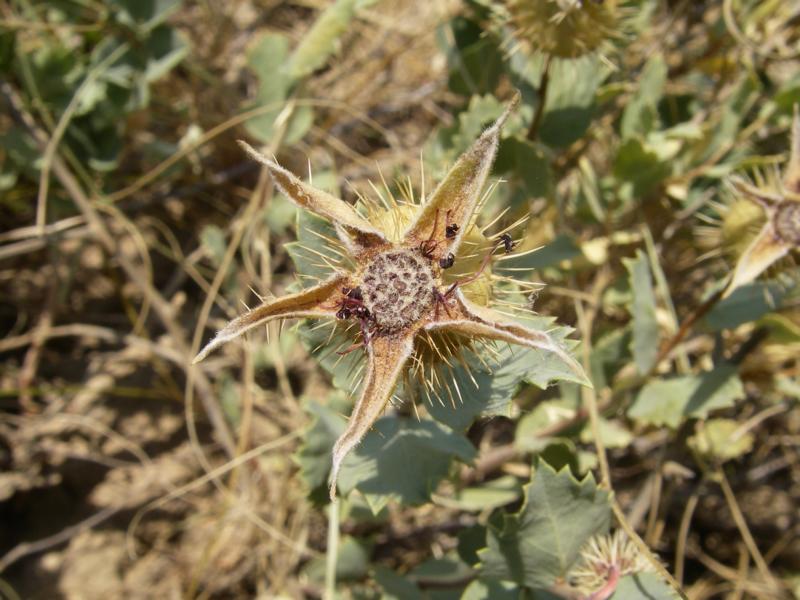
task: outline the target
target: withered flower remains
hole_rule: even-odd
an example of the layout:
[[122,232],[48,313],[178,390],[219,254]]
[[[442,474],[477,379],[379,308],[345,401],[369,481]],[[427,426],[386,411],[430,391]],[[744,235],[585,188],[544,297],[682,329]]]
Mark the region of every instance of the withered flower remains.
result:
[[731,180],[734,189],[746,198],[760,205],[766,214],[767,219],[760,231],[740,256],[725,294],[730,294],[738,287],[752,281],[773,264],[794,249],[800,249],[800,117],[796,108],[792,125],[790,157],[780,182],[773,182],[772,189],[756,187],[737,177]]
[[500,235],[479,267],[470,275],[445,283],[443,276],[459,254],[459,248],[475,224],[475,211],[498,148],[501,128],[518,102],[517,95],[500,118],[460,157],[431,195],[409,216],[397,237],[389,234],[390,225],[377,226],[345,202],[307,184],[242,142],[249,156],[266,166],[278,187],[296,204],[332,222],[342,246],[355,266],[350,270],[338,269],[332,277],[295,294],[268,300],[232,321],[217,334],[194,359],[198,363],[214,349],[254,327],[276,319],[312,317],[351,321],[361,340],[350,351],[366,351],[367,366],[360,392],[346,429],[334,445],[330,493],[335,498],[337,476],[345,456],[356,447],[383,412],[403,372],[425,352],[424,344],[442,334],[463,338],[469,343],[475,340],[503,341],[555,353],[579,378],[585,380],[584,372],[559,341],[548,333],[523,326],[492,309],[472,302],[462,290],[484,272],[494,251],[511,251],[513,243],[509,235]]

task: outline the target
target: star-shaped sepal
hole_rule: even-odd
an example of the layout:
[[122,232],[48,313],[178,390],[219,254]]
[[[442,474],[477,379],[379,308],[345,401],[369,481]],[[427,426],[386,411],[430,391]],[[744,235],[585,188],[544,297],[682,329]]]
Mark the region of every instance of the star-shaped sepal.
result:
[[775,193],[755,187],[739,177],[732,178],[730,183],[736,192],[761,206],[767,218],[762,228],[740,256],[725,292],[725,296],[730,295],[736,288],[751,282],[772,265],[795,249],[800,248],[800,116],[796,105],[792,126],[790,158],[784,172],[780,193]]
[[425,326],[426,331],[434,332],[438,330],[461,334],[475,340],[499,341],[540,350],[554,354],[566,365],[581,384],[589,387],[593,387],[581,365],[572,357],[559,340],[554,339],[548,332],[536,330],[509,319],[491,308],[481,306],[469,301],[460,290],[455,290],[453,302],[444,310],[440,311],[437,317]]
[[455,163],[441,183],[422,204],[397,243],[390,242],[387,236],[348,204],[305,183],[246,144],[241,144],[248,154],[267,168],[276,184],[294,203],[331,221],[355,266],[353,272],[339,272],[316,286],[285,297],[268,300],[226,325],[198,355],[194,362],[202,360],[208,353],[252,328],[275,319],[313,317],[355,321],[362,340],[344,351],[366,351],[367,366],[361,389],[346,429],[334,445],[329,495],[335,499],[337,479],[344,459],[360,442],[384,410],[415,349],[418,334],[432,341],[437,331],[454,333],[469,340],[481,339],[508,342],[555,354],[582,383],[590,385],[583,371],[560,342],[546,332],[534,330],[512,321],[490,309],[469,302],[461,290],[479,277],[491,261],[492,253],[502,247],[508,252],[514,247],[510,237],[501,236],[472,275],[444,285],[441,274],[452,264],[466,235],[474,225],[475,211],[498,149],[501,128],[520,99],[517,93],[504,112]]
[[193,360],[193,364],[199,363],[211,352],[229,341],[237,338],[249,330],[277,319],[304,318],[334,318],[339,308],[337,297],[341,295],[341,289],[346,288],[350,281],[350,275],[342,273],[333,276],[320,284],[290,295],[267,300],[231,321],[208,342]]

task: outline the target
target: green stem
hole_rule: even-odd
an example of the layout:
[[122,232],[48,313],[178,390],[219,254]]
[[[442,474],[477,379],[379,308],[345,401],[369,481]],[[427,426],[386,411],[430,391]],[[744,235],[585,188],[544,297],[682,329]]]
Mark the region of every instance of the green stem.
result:
[[651,378],[655,373],[659,364],[666,359],[675,347],[682,342],[692,329],[695,323],[707,314],[722,298],[727,288],[727,285],[712,295],[694,310],[681,324],[678,330],[666,343],[662,345],[650,371],[644,378],[645,381]]
[[339,500],[334,500],[329,504],[328,519],[328,529],[325,578],[325,583],[324,600],[334,600],[336,584],[336,568],[338,556],[339,538]]

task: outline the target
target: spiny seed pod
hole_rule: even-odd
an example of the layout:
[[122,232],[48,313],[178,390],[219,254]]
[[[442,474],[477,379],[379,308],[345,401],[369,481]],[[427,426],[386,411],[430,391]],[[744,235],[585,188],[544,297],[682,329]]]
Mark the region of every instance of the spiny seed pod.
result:
[[510,29],[518,47],[528,51],[537,51],[554,57],[572,59],[597,51],[601,51],[616,38],[620,37],[620,24],[623,14],[617,4],[617,0],[605,0],[601,2],[593,0],[505,0],[501,18]]
[[[346,337],[340,356],[362,348],[366,357],[359,395],[345,430],[333,446],[330,495],[335,498],[338,473],[344,459],[360,442],[387,406],[400,380],[416,374],[428,398],[443,386],[436,365],[467,364],[462,353],[500,340],[554,354],[574,375],[575,380],[590,385],[583,371],[559,338],[548,331],[525,326],[489,306],[496,303],[509,310],[508,300],[493,300],[493,287],[509,283],[509,277],[493,279],[490,266],[495,251],[503,247],[509,250],[514,246],[507,232],[513,225],[488,238],[477,222],[481,204],[487,198],[482,192],[498,149],[501,128],[520,99],[518,93],[506,110],[455,163],[435,190],[418,204],[410,193],[407,201],[381,196],[381,202],[361,197],[358,209],[306,183],[242,142],[247,154],[266,167],[279,189],[296,204],[331,222],[336,238],[319,234],[327,243],[328,252],[317,252],[330,268],[326,278],[319,277],[314,285],[295,293],[270,299],[227,324],[199,353],[194,362],[202,360],[209,352],[255,327],[276,319],[314,318],[331,327],[331,341],[339,333]],[[439,269],[439,260],[447,260],[453,255],[454,269]],[[524,293],[526,283],[514,283]]]
[[571,584],[588,597],[597,598],[607,598],[612,595],[619,580],[623,577],[635,574],[656,571],[647,558],[642,555],[637,547],[620,529],[609,535],[593,536],[582,549],[578,563],[569,573],[568,578]]

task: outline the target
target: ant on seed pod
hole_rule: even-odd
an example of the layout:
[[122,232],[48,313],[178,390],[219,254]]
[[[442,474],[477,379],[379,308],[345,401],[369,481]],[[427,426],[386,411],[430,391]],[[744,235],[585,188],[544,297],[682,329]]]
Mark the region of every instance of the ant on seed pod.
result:
[[358,287],[353,288],[343,287],[341,291],[344,295],[339,304],[339,308],[335,316],[342,321],[354,317],[359,321],[363,341],[337,353],[344,355],[364,345],[368,344],[371,338],[371,329],[374,329],[374,318],[367,307],[363,304],[363,295],[361,289]]
[[[459,286],[464,286],[476,280],[481,275],[488,265],[495,251],[502,245],[505,254],[510,254],[516,245],[509,233],[503,233],[487,253],[480,266],[475,273],[464,279],[459,280],[451,284],[449,288],[443,293],[434,286],[434,296],[436,303],[436,311],[438,317],[438,309],[440,304],[443,306],[446,313],[451,316],[448,305],[448,301]],[[442,269],[449,268],[453,266],[455,259],[454,254],[450,253],[445,257],[440,259],[439,264]]]
[[[437,209],[433,226],[429,239],[421,241],[418,248],[422,256],[430,260],[434,259],[434,253],[438,246],[443,242],[434,240],[438,227],[439,212]],[[454,223],[449,223],[451,211],[447,211],[445,217],[445,239],[451,240],[455,238],[460,228],[458,224]],[[445,259],[439,259],[440,265]],[[450,268],[448,267],[442,266],[442,268]]]

